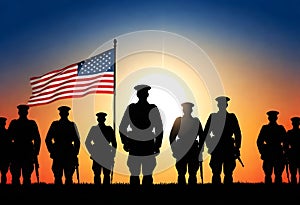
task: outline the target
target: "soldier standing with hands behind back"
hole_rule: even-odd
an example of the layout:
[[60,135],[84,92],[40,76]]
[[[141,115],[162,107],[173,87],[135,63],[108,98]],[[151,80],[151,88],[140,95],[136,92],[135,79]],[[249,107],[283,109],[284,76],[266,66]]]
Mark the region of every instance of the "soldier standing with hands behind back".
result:
[[56,121],[53,121],[50,127],[46,136],[45,142],[51,158],[53,158],[52,169],[54,176],[54,184],[58,185],[62,185],[62,176],[65,175],[65,184],[69,185],[73,183],[73,175],[75,171],[75,165],[76,167],[78,162],[77,156],[79,152],[80,144],[80,140],[79,135],[76,124],[68,119],[69,113],[71,108],[67,106],[61,106],[57,109],[59,110],[60,119]]

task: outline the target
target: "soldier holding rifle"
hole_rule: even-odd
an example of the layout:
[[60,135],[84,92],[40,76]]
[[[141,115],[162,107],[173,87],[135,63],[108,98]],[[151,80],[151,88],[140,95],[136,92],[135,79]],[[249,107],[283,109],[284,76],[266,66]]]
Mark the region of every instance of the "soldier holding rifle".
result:
[[240,128],[239,123],[235,114],[227,112],[228,102],[230,98],[226,96],[220,96],[216,98],[218,109],[220,110],[216,113],[210,114],[204,129],[204,131],[206,138],[205,142],[208,149],[208,153],[212,154],[209,165],[210,165],[212,172],[212,184],[222,184],[221,178],[222,168],[224,173],[224,184],[233,184],[233,172],[236,166],[236,161],[240,156],[240,150],[242,137]]

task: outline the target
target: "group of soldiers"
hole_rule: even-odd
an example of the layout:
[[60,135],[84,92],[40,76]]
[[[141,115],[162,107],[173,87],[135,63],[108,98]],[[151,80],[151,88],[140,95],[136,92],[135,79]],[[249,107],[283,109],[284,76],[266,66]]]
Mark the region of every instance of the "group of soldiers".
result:
[[[197,184],[196,172],[203,174],[202,165],[206,146],[207,152],[211,156],[209,164],[212,172],[211,184],[233,184],[233,173],[236,167],[236,159],[244,166],[240,158],[240,152],[242,137],[240,126],[236,114],[227,112],[229,97],[225,96],[216,97],[218,111],[210,114],[204,127],[198,117],[192,116],[194,104],[190,102],[181,103],[183,115],[175,119],[169,135],[169,142],[175,162],[175,167],[177,171],[177,184],[182,185],[193,185]],[[130,172],[129,184],[134,186],[139,185],[153,185],[153,172],[157,163],[156,159],[160,152],[164,133],[162,119],[158,107],[154,104],[150,104],[147,100],[151,86],[143,84],[134,87],[138,101],[127,106],[119,126],[119,133],[124,152],[128,152],[127,165]],[[36,121],[27,118],[29,105],[18,105],[19,119],[13,119],[6,130],[6,117],[0,117],[0,160],[1,184],[7,184],[6,175],[10,169],[13,185],[20,185],[22,175],[24,185],[31,184],[31,176],[34,170],[38,168],[38,159],[41,143],[41,139]],[[282,183],[282,174],[286,166],[289,170],[291,183],[297,184],[297,174],[300,168],[300,131],[299,127],[300,117],[292,117],[293,129],[286,131],[283,125],[277,125],[279,111],[271,111],[267,112],[269,124],[263,125],[257,139],[257,146],[263,162],[263,170],[265,174],[265,183],[272,183],[272,174],[275,173],[275,183]],[[54,184],[73,184],[73,175],[78,168],[78,157],[80,146],[80,139],[76,124],[68,119],[70,107],[66,106],[59,106],[60,119],[53,121],[47,133],[45,140],[46,146],[52,160],[52,170],[54,177]],[[112,179],[117,145],[116,135],[114,129],[105,123],[107,114],[99,111],[96,115],[98,124],[91,127],[85,141],[85,145],[91,157],[94,176],[94,184],[102,184],[107,185],[112,183]],[[188,181],[186,182],[186,173],[188,173]],[[224,175],[223,181],[221,177],[222,171]],[[100,180],[103,172],[103,182]]]

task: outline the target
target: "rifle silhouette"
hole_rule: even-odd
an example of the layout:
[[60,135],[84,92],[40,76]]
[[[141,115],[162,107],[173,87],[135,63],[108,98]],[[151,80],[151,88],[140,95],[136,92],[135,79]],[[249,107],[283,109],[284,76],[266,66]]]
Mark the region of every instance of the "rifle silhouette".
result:
[[40,183],[39,174],[39,166],[38,157],[36,154],[34,157],[34,164],[35,172],[37,180],[37,183]]
[[242,166],[243,168],[244,166],[244,165],[239,155],[237,158],[240,163]]
[[80,184],[79,171],[79,166],[78,157],[76,157],[76,162],[75,167],[77,180],[78,184]]
[[200,164],[200,173],[201,183],[203,184],[204,179],[203,178],[203,163],[201,160],[199,166]]

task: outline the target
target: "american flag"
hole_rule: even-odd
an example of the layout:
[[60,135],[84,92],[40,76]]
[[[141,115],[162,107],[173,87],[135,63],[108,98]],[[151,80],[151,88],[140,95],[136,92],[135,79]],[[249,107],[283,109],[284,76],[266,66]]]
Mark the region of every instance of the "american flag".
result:
[[114,66],[115,62],[114,55],[114,49],[111,49],[104,52],[83,61],[68,66],[61,69],[52,71],[40,76],[36,77],[31,77],[30,81],[32,93],[27,104],[30,106],[33,106],[47,104],[57,100],[69,98],[76,98],[83,97],[89,94],[101,93],[106,94],[114,94]]

